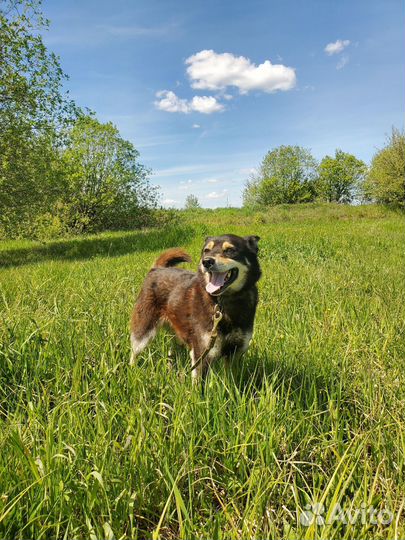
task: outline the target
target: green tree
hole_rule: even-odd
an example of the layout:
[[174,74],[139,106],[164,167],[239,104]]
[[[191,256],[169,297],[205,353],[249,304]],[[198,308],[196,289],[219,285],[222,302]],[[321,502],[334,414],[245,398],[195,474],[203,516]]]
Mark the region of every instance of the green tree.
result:
[[0,225],[9,234],[19,230],[32,220],[39,212],[48,210],[57,193],[58,182],[54,171],[59,141],[58,128],[76,115],[75,105],[62,93],[62,84],[65,77],[56,56],[47,50],[39,32],[48,26],[48,21],[43,18],[40,9],[40,1],[18,0],[3,1],[0,7]]
[[187,210],[191,210],[200,209],[201,207],[200,203],[199,203],[198,199],[195,195],[191,194],[190,194],[186,197],[185,204],[185,209]]
[[373,157],[368,175],[365,184],[365,194],[366,198],[374,200],[379,203],[405,206],[405,133],[393,128],[391,134],[387,139],[387,143],[385,147],[377,152]]
[[157,206],[157,188],[152,187],[148,181],[148,170],[138,161],[139,153],[130,142],[122,139],[116,127],[111,123],[101,123],[92,116],[81,116],[68,132],[66,145],[61,158],[64,187],[60,208],[62,219],[68,227],[79,232],[107,229],[128,228],[140,226],[148,222],[151,210]]
[[247,182],[243,196],[244,206],[272,205],[288,203],[299,203],[312,201],[315,196],[314,182],[316,177],[317,164],[309,150],[298,146],[281,146],[267,153],[262,162],[258,172]]
[[349,203],[353,201],[364,181],[367,170],[366,164],[351,154],[346,153],[339,149],[335,150],[335,157],[325,156],[320,163],[318,171],[318,178],[316,182],[316,190],[319,198],[328,202]]
[[67,78],[60,66],[58,57],[53,53],[48,51],[39,32],[45,30],[49,27],[49,21],[44,18],[40,10],[41,0],[10,0],[4,1],[0,7],[0,57],[1,61],[0,80],[0,131],[16,126],[39,130],[43,128],[47,129],[50,123],[63,121],[71,111],[74,105],[61,90],[63,80]]
[[50,212],[60,192],[60,187],[58,173],[58,153],[55,147],[53,137],[45,133],[25,138],[11,130],[5,143],[0,135],[0,228],[6,236],[13,237],[21,235],[26,235],[32,224],[41,213]]

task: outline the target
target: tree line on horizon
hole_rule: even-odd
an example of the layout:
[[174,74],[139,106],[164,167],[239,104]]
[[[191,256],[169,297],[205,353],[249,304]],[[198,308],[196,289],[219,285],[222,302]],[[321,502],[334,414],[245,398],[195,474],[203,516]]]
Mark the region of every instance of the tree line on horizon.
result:
[[369,166],[352,154],[337,149],[334,156],[327,155],[318,163],[309,150],[299,146],[283,145],[269,151],[265,156],[259,168],[246,183],[243,198],[244,206],[252,207],[302,203],[318,201],[348,204],[374,202],[380,204],[387,204],[405,207],[405,134],[393,127],[391,134],[387,139],[386,146],[375,154]]
[[[393,127],[384,148],[376,152],[369,166],[352,154],[336,149],[334,157],[327,155],[318,163],[309,150],[300,146],[282,145],[267,152],[256,172],[247,180],[243,194],[243,207],[255,208],[285,204],[309,203],[317,201],[322,202],[346,204],[361,203],[372,203],[389,205],[405,209],[405,134]],[[188,210],[202,208],[196,195],[190,194],[186,199],[184,208]]]
[[[345,204],[365,204],[372,203],[388,205],[405,209],[405,134],[393,127],[384,148],[376,152],[369,166],[352,154],[337,149],[334,156],[327,155],[318,163],[309,150],[301,146],[283,145],[268,151],[258,168],[246,182],[243,194],[243,206],[252,209],[283,204],[294,204],[316,202],[323,202]],[[190,194],[186,199],[184,209],[189,210],[202,208],[196,195]]]
[[[50,23],[42,16],[40,0],[3,0],[0,10],[0,238],[24,237],[44,238],[116,229],[129,229],[166,223],[171,213],[159,211],[159,189],[149,183],[150,171],[141,163],[139,153],[132,143],[122,138],[118,130],[111,122],[101,123],[92,111],[80,109],[62,88],[67,78],[62,69],[58,57],[45,47],[41,33]],[[248,180],[243,196],[244,205],[250,207],[302,203],[318,200],[350,204],[355,200],[405,206],[405,135],[394,128],[387,145],[374,156],[370,167],[352,155],[337,149],[334,157],[325,156],[318,165],[308,149],[297,146],[281,146],[268,152],[256,173]],[[186,201],[186,209],[200,207],[197,197],[190,194]]]

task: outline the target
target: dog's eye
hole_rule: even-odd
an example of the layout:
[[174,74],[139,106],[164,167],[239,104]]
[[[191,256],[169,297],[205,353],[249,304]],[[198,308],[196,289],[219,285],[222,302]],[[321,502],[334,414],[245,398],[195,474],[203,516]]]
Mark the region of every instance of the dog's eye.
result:
[[228,255],[226,256],[231,256],[235,254],[235,249],[231,248],[227,248],[224,250],[224,254]]
[[210,250],[211,249],[205,248],[203,249],[203,253],[208,253]]

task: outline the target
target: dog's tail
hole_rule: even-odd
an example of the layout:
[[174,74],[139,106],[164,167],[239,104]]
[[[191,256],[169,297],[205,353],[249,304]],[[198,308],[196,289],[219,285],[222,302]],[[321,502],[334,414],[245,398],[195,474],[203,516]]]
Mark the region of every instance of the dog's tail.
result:
[[183,250],[179,248],[173,248],[168,250],[161,254],[155,262],[152,268],[162,267],[166,268],[168,267],[172,267],[182,262],[191,262],[192,260],[190,256]]

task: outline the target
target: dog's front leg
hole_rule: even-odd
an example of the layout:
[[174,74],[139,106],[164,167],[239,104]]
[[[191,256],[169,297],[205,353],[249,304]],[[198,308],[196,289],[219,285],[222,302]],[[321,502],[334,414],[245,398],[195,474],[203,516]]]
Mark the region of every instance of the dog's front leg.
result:
[[194,341],[191,345],[191,349],[190,353],[191,361],[192,366],[196,366],[192,370],[192,379],[193,383],[200,381],[206,375],[208,366],[208,357],[210,350],[206,350],[209,345],[209,337],[203,336],[207,339],[199,339]]
[[[192,380],[193,384],[194,384],[198,383],[201,379],[202,373],[202,363],[204,362],[201,362],[193,368],[191,373],[192,375]],[[194,366],[194,365],[199,358],[200,358],[201,354],[198,354],[199,348],[192,348],[190,352],[191,361],[191,365]]]
[[191,356],[192,366],[196,365],[192,372],[193,383],[201,379],[201,378],[205,379],[211,363],[221,356],[222,344],[222,339],[218,336],[212,344],[211,336],[207,334],[197,343],[193,344],[190,354]]

